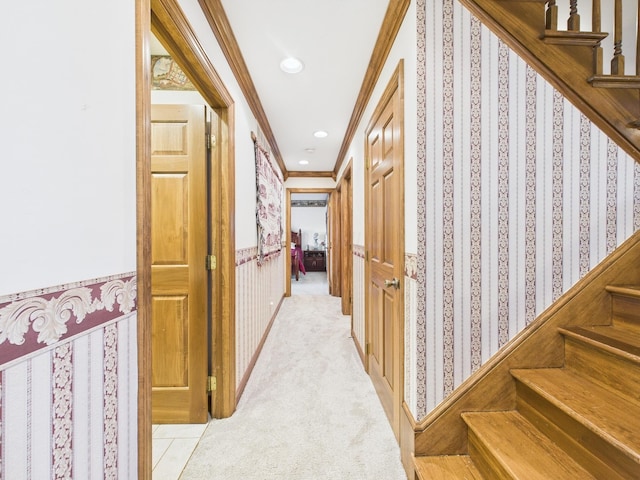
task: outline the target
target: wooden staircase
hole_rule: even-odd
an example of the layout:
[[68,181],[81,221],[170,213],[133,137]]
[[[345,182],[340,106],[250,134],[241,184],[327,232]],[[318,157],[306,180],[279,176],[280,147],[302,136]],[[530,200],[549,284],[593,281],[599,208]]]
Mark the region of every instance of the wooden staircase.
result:
[[[631,157],[640,163],[640,54],[639,41],[634,45],[625,45],[626,53],[637,58],[635,75],[625,74],[624,64],[626,56],[622,52],[622,15],[635,17],[639,6],[635,5],[633,12],[622,9],[623,0],[571,0],[572,11],[568,19],[558,19],[557,4],[562,1],[568,4],[569,0],[494,0],[459,0],[467,8],[567,98],[606,134],[625,150]],[[615,47],[610,63],[610,73],[603,74],[603,54],[600,42],[610,34],[613,38]],[[613,30],[602,31],[600,12],[602,2],[602,9],[615,10],[616,20]],[[593,22],[587,27],[580,25],[580,7],[592,10]],[[566,30],[558,29],[558,24],[567,26]]]
[[460,414],[468,429],[468,454],[423,456],[414,458],[416,478],[424,480],[452,479],[546,479],[640,479],[640,286],[610,286],[606,288],[611,301],[610,318],[592,318],[593,326],[576,326],[557,329],[564,339],[564,366],[556,368],[510,369],[516,393],[516,409],[506,411],[468,412]]

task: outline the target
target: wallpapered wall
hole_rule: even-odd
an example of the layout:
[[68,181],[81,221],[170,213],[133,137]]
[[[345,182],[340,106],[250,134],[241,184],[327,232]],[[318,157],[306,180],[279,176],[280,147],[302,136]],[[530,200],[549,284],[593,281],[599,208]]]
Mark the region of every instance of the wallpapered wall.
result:
[[621,150],[455,0],[417,0],[416,13],[417,20],[418,98],[418,237],[416,311],[409,348],[415,352],[415,359],[406,369],[416,387],[407,392],[407,399],[416,419],[422,418],[487,359],[638,228],[640,207],[640,171],[637,165]]
[[46,478],[135,478],[137,474],[137,406],[136,281],[132,273],[0,298],[0,353],[0,478],[13,479]]
[[266,257],[262,265],[258,265],[257,247],[253,247],[236,251],[236,387],[241,387],[241,383],[246,380],[245,376],[249,373],[248,368],[284,294],[284,276],[285,268],[283,251],[277,252]]

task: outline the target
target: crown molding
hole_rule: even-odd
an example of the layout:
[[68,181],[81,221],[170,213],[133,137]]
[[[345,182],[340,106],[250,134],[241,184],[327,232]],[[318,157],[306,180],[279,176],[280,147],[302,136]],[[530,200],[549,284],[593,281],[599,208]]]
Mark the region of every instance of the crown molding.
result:
[[349,146],[354,137],[357,128],[380,75],[404,18],[410,4],[410,0],[390,0],[369,64],[344,137],[333,171],[333,178],[335,179],[347,154]]
[[199,3],[237,81],[253,114],[256,118],[265,137],[271,147],[271,151],[283,175],[284,181],[290,175],[284,164],[281,153],[257,92],[223,7],[220,0],[199,0]]

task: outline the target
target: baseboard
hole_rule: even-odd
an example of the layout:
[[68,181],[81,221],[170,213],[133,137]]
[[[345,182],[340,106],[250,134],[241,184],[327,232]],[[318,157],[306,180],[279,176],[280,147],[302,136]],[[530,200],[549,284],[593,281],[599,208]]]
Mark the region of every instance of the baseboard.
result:
[[417,423],[407,404],[403,401],[402,409],[403,413],[400,417],[400,441],[401,459],[403,467],[409,480],[415,480],[415,468],[414,464],[415,448],[415,432]]
[[357,337],[353,329],[351,331],[351,337],[353,340],[355,346],[360,358],[364,368],[366,368],[364,351],[361,347],[360,343],[358,342]]
[[242,394],[250,377],[254,367],[259,357],[265,342],[273,325],[274,321],[278,314],[285,297],[284,293],[278,304],[260,341],[251,359],[243,377],[240,382],[236,391],[236,407],[239,402]]

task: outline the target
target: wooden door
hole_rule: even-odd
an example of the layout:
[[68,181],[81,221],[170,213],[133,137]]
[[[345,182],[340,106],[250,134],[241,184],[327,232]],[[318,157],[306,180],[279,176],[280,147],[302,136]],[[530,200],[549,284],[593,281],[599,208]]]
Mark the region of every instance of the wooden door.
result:
[[366,143],[367,186],[366,211],[366,235],[365,244],[367,261],[365,276],[367,284],[366,292],[367,344],[367,368],[395,434],[399,440],[400,416],[403,394],[403,354],[404,226],[403,179],[403,131],[401,83],[400,68],[384,94],[367,130]]
[[152,316],[152,423],[205,423],[207,419],[207,273],[205,262],[207,251],[207,220],[206,195],[207,181],[205,135],[205,107],[186,105],[153,105],[151,129],[151,240],[152,272],[151,276]]

